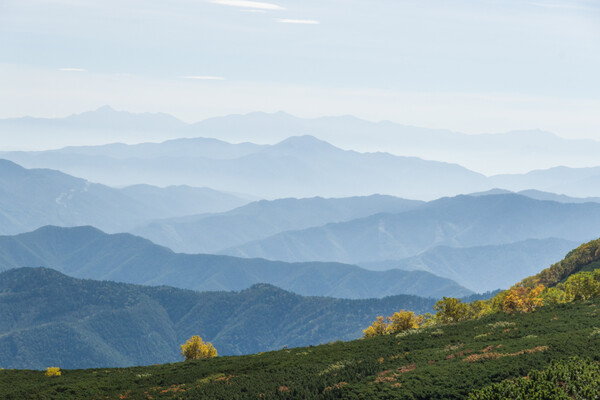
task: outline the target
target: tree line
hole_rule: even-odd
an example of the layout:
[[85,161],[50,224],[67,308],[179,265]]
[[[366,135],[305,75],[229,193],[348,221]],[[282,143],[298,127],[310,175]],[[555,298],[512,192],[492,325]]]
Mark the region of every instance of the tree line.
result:
[[568,253],[564,259],[535,275],[525,279],[488,300],[479,300],[468,303],[452,297],[444,297],[434,305],[435,314],[428,313],[418,315],[411,311],[401,310],[388,317],[378,316],[370,326],[362,331],[365,338],[415,329],[458,322],[475,319],[494,313],[504,312],[509,314],[534,312],[536,308],[549,304],[567,303],[578,300],[586,300],[596,297],[600,297],[600,268],[587,271],[583,270],[589,266],[600,261],[600,238],[582,245]]

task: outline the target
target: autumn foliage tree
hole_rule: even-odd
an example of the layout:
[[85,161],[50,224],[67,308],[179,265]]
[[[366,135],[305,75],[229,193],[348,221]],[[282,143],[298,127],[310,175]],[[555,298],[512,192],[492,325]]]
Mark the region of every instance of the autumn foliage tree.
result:
[[532,312],[546,304],[556,304],[577,301],[584,301],[600,296],[600,238],[583,245],[572,251],[560,262],[555,264],[536,275],[524,279],[519,283],[507,290],[502,291],[489,300],[479,300],[469,303],[464,303],[459,299],[445,296],[434,305],[435,315],[428,313],[420,316],[408,311],[401,310],[390,317],[379,316],[369,327],[363,331],[365,337],[370,337],[418,328],[427,328],[441,324],[448,324],[480,318],[489,314],[502,312],[511,313]]
[[458,322],[466,320],[470,317],[469,306],[461,301],[460,299],[444,297],[434,305],[434,308],[437,312],[435,316],[436,320],[445,324]]
[[49,367],[46,369],[45,376],[48,377],[61,376],[62,374],[62,373],[59,367]]
[[403,308],[402,310],[393,314],[389,319],[390,322],[387,329],[390,333],[395,333],[411,329],[419,328],[420,325],[423,321],[424,317],[420,315],[415,315],[415,313],[411,311],[405,311]]
[[362,331],[365,338],[377,336],[385,334],[387,330],[388,325],[385,318],[382,316],[378,316],[371,326]]
[[402,310],[401,310],[388,317],[378,316],[371,326],[367,327],[363,332],[364,337],[367,338],[387,334],[396,333],[407,330],[419,328],[424,319],[424,317],[420,315],[416,315],[415,312]]
[[213,345],[209,342],[204,342],[200,336],[196,335],[188,339],[186,343],[181,346],[181,352],[187,362],[187,360],[202,359],[206,359],[210,358],[217,357],[217,351]]
[[519,284],[510,289],[506,296],[504,297],[503,306],[504,311],[508,313],[525,312],[532,312],[538,307],[543,306],[543,300],[542,293],[545,289],[544,285],[539,285],[534,288],[526,287]]

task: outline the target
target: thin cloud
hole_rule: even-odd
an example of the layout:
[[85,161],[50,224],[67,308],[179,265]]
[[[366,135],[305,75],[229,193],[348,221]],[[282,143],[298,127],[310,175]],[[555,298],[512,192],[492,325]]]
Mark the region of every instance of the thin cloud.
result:
[[224,77],[212,76],[183,76],[184,79],[204,80],[222,80],[226,79]]
[[315,20],[311,20],[291,19],[277,19],[279,23],[298,24],[302,24],[315,25],[320,23],[319,21]]
[[243,0],[207,0],[210,2],[216,4],[231,6],[245,8],[265,10],[284,10],[284,8],[275,4],[269,3],[260,2]]
[[598,11],[598,8],[593,7],[574,4],[564,3],[546,3],[534,2],[530,4],[535,6],[556,9],[581,10],[588,11]]
[[87,71],[86,69],[78,68],[59,68],[60,71],[71,72],[83,72]]

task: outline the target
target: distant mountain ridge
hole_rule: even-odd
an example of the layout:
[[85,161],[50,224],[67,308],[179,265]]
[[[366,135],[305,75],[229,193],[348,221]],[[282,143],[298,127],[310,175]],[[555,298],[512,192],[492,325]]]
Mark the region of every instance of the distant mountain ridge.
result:
[[221,355],[246,354],[298,346],[314,345],[342,339],[354,339],[360,337],[362,327],[370,322],[373,315],[386,315],[401,308],[410,309],[420,313],[430,310],[436,300],[407,295],[365,300],[345,300],[322,297],[303,297],[269,285],[257,285],[240,292],[209,292],[201,293],[169,287],[148,287],[111,282],[75,279],[47,268],[19,268],[0,273],[0,363],[4,368],[45,368],[50,365],[58,365],[62,368],[80,368],[139,365],[181,361],[179,345],[193,335],[198,334],[215,345]]
[[48,224],[66,226],[93,225],[110,232],[123,231],[161,216],[165,217],[212,211],[224,211],[244,204],[250,201],[232,194],[219,192],[208,188],[196,188],[185,186],[175,186],[161,188],[144,185],[139,185],[118,189],[94,183],[53,170],[45,169],[26,169],[9,161],[0,159],[0,234],[12,234],[26,232]]
[[536,273],[544,267],[563,257],[571,249],[578,246],[580,242],[554,238],[546,239],[529,239],[513,243],[457,248],[459,247],[438,246],[408,258],[397,260],[389,260],[359,264],[364,268],[372,270],[384,270],[392,268],[407,270],[424,270],[453,280],[466,287],[479,292],[490,291],[499,288],[509,288],[517,280]]
[[180,254],[141,238],[128,234],[117,234],[109,235],[91,227],[61,228],[48,226],[29,233],[12,236],[0,236],[0,270],[22,267],[49,267],[74,277],[150,285],[167,285],[180,288],[204,291],[227,290],[242,290],[258,283],[268,283],[302,295],[360,299],[401,294],[416,294],[427,297],[457,296],[461,297],[474,293],[449,279],[442,278],[425,271],[412,271],[392,270],[383,272],[369,271],[353,265],[314,262],[294,264],[257,259],[246,259],[227,256],[199,254]]
[[[568,165],[574,167],[585,167],[597,164],[597,155],[600,151],[600,142],[591,140],[564,139],[551,133],[538,130],[518,131],[494,134],[467,135],[449,130],[412,127],[386,121],[370,122],[351,116],[323,117],[309,119],[296,117],[283,112],[269,114],[260,112],[211,118],[190,125],[166,114],[138,113],[121,112],[105,106],[96,110],[63,118],[50,119],[34,118],[21,118],[0,120],[0,139],[3,132],[32,139],[22,141],[31,145],[37,143],[40,150],[45,142],[47,148],[58,148],[74,144],[67,140],[67,134],[74,132],[80,133],[75,139],[78,145],[101,144],[120,141],[135,143],[201,136],[237,143],[249,141],[262,144],[272,144],[293,136],[312,135],[342,148],[373,152],[387,151],[398,155],[411,156],[460,164],[470,169],[488,174],[512,173],[549,168],[559,165]],[[53,132],[52,140],[48,137],[47,132]],[[509,156],[511,160],[510,166],[505,161]]]
[[[268,259],[298,262],[308,260],[333,261],[367,265],[376,261],[397,260],[413,257],[439,246],[462,247],[505,245],[531,239],[543,239],[556,238],[569,242],[583,242],[600,235],[600,204],[591,202],[578,204],[536,200],[518,194],[502,194],[483,196],[460,196],[432,201],[415,209],[395,214],[383,213],[353,220],[295,231],[288,231],[221,251],[220,253],[243,257],[260,257]],[[543,245],[535,251],[545,252]]]
[[[28,167],[52,168],[93,181],[115,186],[122,186],[143,183],[159,186],[172,185],[187,185],[209,187],[220,191],[247,193],[264,198],[301,197],[338,197],[363,196],[378,193],[417,199],[433,199],[444,195],[487,190],[487,178],[456,164],[425,160],[415,157],[395,156],[388,153],[362,153],[340,149],[328,143],[310,136],[289,137],[276,144],[267,146],[239,145],[204,139],[180,139],[156,145],[138,145],[134,146],[110,145],[96,149],[78,148],[41,152],[1,152],[1,156]],[[190,146],[209,146],[204,150],[190,151]]]
[[124,140],[130,143],[134,143],[151,140],[164,140],[172,134],[171,138],[180,137],[179,131],[186,128],[187,124],[170,115],[162,113],[132,113],[124,111],[118,111],[106,105],[94,110],[72,115],[62,118],[37,118],[31,117],[0,119],[0,140],[4,135],[19,136],[22,143],[26,143],[26,149],[32,150],[45,149],[54,149],[76,144],[81,145],[92,144],[97,145]]
[[263,200],[251,203],[227,212],[158,220],[131,230],[131,233],[147,238],[158,244],[166,246],[176,251],[188,253],[213,253],[224,249],[267,237],[281,232],[319,226],[334,222],[342,222],[383,212],[396,213],[416,208],[424,204],[424,202],[380,195],[361,197],[337,198],[326,199],[321,197],[300,199],[289,198],[270,201]]
[[[84,146],[62,141],[70,146],[62,149],[57,138],[53,143],[56,150],[36,152],[2,151],[0,156],[28,167],[50,168],[112,186],[124,186],[142,183],[158,186],[179,185],[210,187],[220,191],[248,193],[261,198],[304,197],[346,197],[378,193],[423,200],[488,190],[497,187],[513,191],[534,190],[559,193],[574,197],[600,197],[600,167],[596,167],[600,150],[600,141],[564,139],[550,133],[538,131],[524,131],[499,134],[467,135],[450,131],[408,127],[388,122],[373,123],[348,116],[302,119],[283,113],[268,114],[258,113],[214,118],[194,124],[186,124],[162,115],[119,112],[106,108],[63,119],[39,120],[37,135],[54,138],[62,132],[76,141],[108,131],[101,146]],[[0,120],[0,139],[3,132],[17,134],[19,121]],[[21,121],[27,127],[36,119],[29,118]],[[133,145],[118,143],[106,144],[113,136],[112,142],[124,141]],[[161,141],[154,136],[166,130]],[[52,130],[56,126],[62,127],[56,135]],[[43,130],[45,120],[49,128]],[[38,143],[32,138],[27,143]]]
[[504,189],[495,188],[487,191],[467,194],[473,196],[508,194],[516,194],[528,197],[533,199],[540,200],[553,201],[561,203],[588,203],[586,202],[600,203],[600,197],[575,197],[559,194],[532,189],[528,189],[515,192]]

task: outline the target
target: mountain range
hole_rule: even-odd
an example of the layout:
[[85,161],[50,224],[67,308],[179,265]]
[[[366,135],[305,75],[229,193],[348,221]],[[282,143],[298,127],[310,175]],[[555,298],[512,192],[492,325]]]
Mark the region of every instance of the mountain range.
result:
[[478,246],[461,248],[445,246],[437,246],[414,256],[398,260],[388,260],[358,264],[366,269],[375,270],[384,270],[395,268],[406,270],[419,270],[428,271],[436,275],[452,279],[463,286],[479,292],[490,291],[499,288],[509,288],[516,279],[532,275],[555,260],[560,259],[571,249],[577,246],[579,242],[553,238],[546,239],[530,239],[508,244]]
[[315,345],[336,340],[346,340],[358,338],[363,327],[376,315],[386,315],[401,308],[422,312],[430,310],[435,300],[406,295],[366,300],[347,300],[322,297],[303,297],[266,284],[257,285],[240,292],[196,292],[168,287],[148,287],[118,283],[75,279],[48,268],[19,268],[0,273],[0,365],[5,368],[41,369],[51,365],[59,365],[63,368],[79,368],[139,365],[181,361],[179,345],[193,335],[198,334],[215,345],[221,355],[244,354],[279,349],[285,346]]
[[224,211],[244,204],[250,201],[238,195],[220,192],[206,188],[197,188],[186,186],[173,186],[161,188],[144,185],[138,185],[117,189],[94,183],[53,170],[43,169],[26,169],[12,162],[0,159],[0,234],[11,234],[29,231],[48,224],[67,226],[93,225],[111,232],[123,231],[156,218],[208,212]]
[[[441,199],[427,203],[381,195],[347,198],[308,198],[253,202],[221,213],[206,212],[231,208],[250,201],[238,195],[185,186],[161,188],[144,185],[137,185],[118,189],[96,184],[55,171],[42,169],[27,170],[9,161],[0,160],[0,204],[1,232],[5,234],[28,232],[46,224],[65,226],[93,225],[109,232],[128,231],[180,252],[191,253],[211,253],[285,261],[333,261],[355,264],[379,270],[394,268],[429,271],[477,292],[497,289],[520,279],[531,271],[560,256],[575,243],[597,236],[597,217],[599,205],[593,198],[579,199],[536,191],[526,191],[516,194],[497,189],[468,196]],[[304,272],[292,276],[285,283],[281,275],[265,281],[304,294],[361,297],[367,292],[357,283],[364,271],[352,274],[354,281],[346,277],[346,286],[334,283],[344,275],[336,274],[319,293],[305,292],[307,285],[295,286]],[[396,271],[399,281],[398,286],[386,285],[385,294],[419,293],[421,286],[409,282],[429,282],[431,275],[416,276]],[[267,277],[242,277],[240,285],[229,286],[210,274],[215,280],[205,286],[183,286],[195,289],[242,289]],[[484,260],[487,252],[497,262],[496,274],[483,270],[473,260]],[[443,295],[458,288],[440,281],[426,294],[434,296]],[[179,279],[162,282],[180,286]],[[172,218],[153,220],[174,215],[181,215]]]
[[82,145],[99,144],[121,141],[132,144],[147,141],[161,141],[183,137],[208,137],[236,143],[248,141],[264,144],[272,144],[293,136],[311,135],[345,149],[359,149],[370,152],[386,151],[398,155],[411,156],[460,164],[470,169],[488,174],[515,173],[538,169],[545,169],[560,165],[584,167],[597,165],[597,156],[600,152],[600,142],[589,140],[564,139],[548,132],[537,130],[516,131],[505,133],[468,135],[448,130],[407,126],[387,121],[370,122],[351,116],[325,117],[308,119],[295,117],[284,112],[270,114],[258,112],[242,115],[232,115],[207,119],[198,123],[187,124],[167,114],[151,113],[134,114],[104,106],[96,110],[61,118],[46,119],[29,117],[0,120],[0,135],[18,135],[23,138],[24,145],[31,149],[44,149],[65,147],[74,143]]
[[[198,187],[208,187],[221,191],[246,193],[264,198],[301,197],[341,197],[369,195],[379,193],[414,199],[432,199],[446,195],[485,190],[489,188],[488,180],[482,175],[455,164],[420,159],[415,157],[395,156],[388,153],[362,153],[337,148],[328,143],[311,136],[291,137],[273,145],[257,146],[240,149],[241,145],[222,142],[216,144],[214,139],[177,139],[154,146],[142,145],[130,145],[125,153],[122,146],[102,146],[101,154],[97,155],[89,147],[39,152],[1,152],[0,156],[13,161],[28,168],[52,168],[93,181],[113,186],[124,186],[141,183],[163,186],[168,185],[188,185]],[[213,152],[209,150],[194,151],[188,150],[206,146],[210,149],[216,147],[220,149]],[[116,148],[117,155],[110,154]],[[145,148],[152,148],[147,154]]]
[[[56,120],[0,120],[0,132],[19,132],[19,128],[39,130],[35,135],[47,135],[44,126],[56,126],[81,138],[109,129],[130,144],[116,143],[93,146],[55,146],[56,150],[38,151],[2,151],[0,156],[30,168],[50,168],[110,186],[127,186],[142,183],[158,186],[183,185],[212,188],[219,191],[248,193],[258,198],[363,196],[378,193],[413,199],[430,200],[444,196],[483,191],[497,187],[513,191],[534,189],[577,197],[600,197],[600,169],[597,156],[600,152],[600,141],[563,139],[549,133],[534,131],[515,132],[504,134],[468,135],[447,131],[405,127],[387,122],[373,123],[350,117],[334,117],[305,120],[282,113],[270,114],[257,113],[216,118],[193,124],[186,124],[163,115],[120,113],[104,106],[99,110]],[[169,140],[159,143],[139,143],[157,140],[154,134],[165,130],[170,133],[161,136]],[[148,131],[145,137],[135,139],[127,133]],[[106,135],[104,143],[114,136]]]
[[325,225],[329,223],[347,221],[383,212],[396,213],[416,208],[426,203],[420,201],[408,200],[390,196],[378,195],[360,197],[326,199],[321,197],[300,199],[290,198],[270,201],[264,200],[253,202],[230,211],[219,213],[211,213],[159,220],[139,226],[129,232],[149,239],[156,243],[166,246],[176,251],[190,253],[210,253],[217,252],[226,248],[265,238],[281,232]]
[[302,295],[360,299],[401,294],[417,294],[424,297],[464,296],[474,293],[449,279],[440,277],[425,271],[405,271],[396,269],[387,271],[369,271],[353,265],[315,262],[303,263],[290,263],[260,259],[248,259],[217,255],[175,253],[169,249],[130,234],[106,234],[92,227],[63,228],[48,226],[32,232],[13,236],[0,236],[0,270],[22,267],[49,267],[73,277],[149,285],[165,285],[201,291],[230,290],[242,290],[258,283],[268,283]]
[[224,250],[220,253],[245,257],[259,257],[289,261],[317,260],[356,263],[400,259],[413,256],[437,246],[466,247],[507,244],[529,239],[557,238],[582,242],[597,236],[600,232],[600,203],[586,203],[576,204],[537,200],[515,194],[502,194],[483,196],[459,196],[432,201],[415,209],[396,214],[382,213],[346,222],[332,223],[324,226],[280,233],[267,238]]

